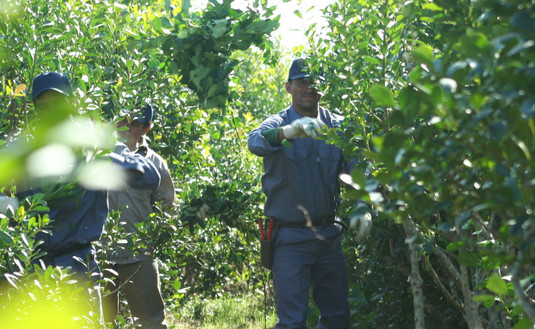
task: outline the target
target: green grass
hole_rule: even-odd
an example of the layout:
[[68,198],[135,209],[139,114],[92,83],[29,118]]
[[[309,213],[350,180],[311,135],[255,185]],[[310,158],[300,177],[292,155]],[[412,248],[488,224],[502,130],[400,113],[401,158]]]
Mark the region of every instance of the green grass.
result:
[[272,301],[268,301],[266,307],[264,304],[264,298],[260,295],[252,296],[231,297],[223,299],[208,300],[204,299],[195,299],[187,302],[178,310],[173,314],[168,317],[168,324],[170,328],[181,329],[224,329],[228,328],[237,329],[249,329],[274,328],[277,319]]

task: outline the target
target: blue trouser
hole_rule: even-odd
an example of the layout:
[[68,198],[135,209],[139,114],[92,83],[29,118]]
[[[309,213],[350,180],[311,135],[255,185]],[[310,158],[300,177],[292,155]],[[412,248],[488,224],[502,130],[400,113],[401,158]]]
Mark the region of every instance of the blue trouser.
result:
[[92,280],[100,280],[101,274],[96,258],[96,252],[94,247],[90,244],[84,247],[67,252],[60,255],[51,257],[45,255],[43,259],[45,266],[55,266],[65,268],[70,267],[72,272],[87,278],[91,273]]
[[280,229],[276,237],[273,267],[272,270],[275,288],[277,313],[279,320],[275,328],[282,329],[299,329],[306,328],[306,322],[308,307],[309,287],[312,286],[313,292],[313,299],[320,312],[319,329],[349,329],[348,282],[346,264],[340,241],[340,229],[337,224],[326,227],[319,227],[317,233],[326,240],[321,240],[313,231],[307,228],[286,228]]

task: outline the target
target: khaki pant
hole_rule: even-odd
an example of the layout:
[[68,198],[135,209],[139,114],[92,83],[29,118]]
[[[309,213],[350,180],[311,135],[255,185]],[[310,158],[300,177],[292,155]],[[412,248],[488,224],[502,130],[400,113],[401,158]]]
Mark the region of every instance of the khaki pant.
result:
[[[127,280],[130,280],[123,285],[121,289],[127,301],[132,317],[137,319],[137,323],[136,327],[145,328],[167,328],[165,321],[165,312],[163,300],[161,296],[159,273],[156,260],[151,258],[146,262],[139,262],[128,264],[116,264],[112,267],[118,274],[118,278],[114,278],[113,283],[107,285],[105,294],[115,290]],[[117,291],[103,298],[105,322],[109,323],[114,322],[119,310],[119,295]],[[105,270],[105,276],[110,277],[114,275]]]

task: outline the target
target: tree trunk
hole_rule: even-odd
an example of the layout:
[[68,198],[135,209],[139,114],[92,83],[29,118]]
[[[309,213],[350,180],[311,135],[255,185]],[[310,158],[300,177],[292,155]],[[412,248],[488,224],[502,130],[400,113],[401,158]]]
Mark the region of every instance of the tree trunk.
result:
[[[466,319],[469,329],[484,329],[478,311],[478,305],[473,300],[473,293],[470,287],[470,280],[471,276],[469,275],[467,266],[463,265],[460,265],[461,284],[464,301],[465,315]],[[463,231],[458,223],[456,226],[456,231],[460,238],[464,237]]]
[[414,242],[417,237],[411,218],[407,221],[403,221],[403,225],[406,235],[406,239],[405,241],[408,245],[411,268],[410,280],[412,293],[413,295],[414,313],[415,329],[425,329],[424,295],[423,290],[423,281],[420,275],[417,250]]
[[462,289],[464,300],[465,313],[468,325],[470,329],[484,329],[478,312],[478,307],[476,303],[472,300],[473,294],[469,286],[469,277],[468,270],[466,266],[461,265],[460,268],[461,275]]
[[521,262],[523,258],[523,252],[519,251],[517,258],[517,260],[514,264],[512,268],[512,281],[514,286],[514,290],[517,295],[520,302],[527,316],[531,321],[533,323],[535,323],[535,310],[532,305],[528,297],[522,288],[520,282],[519,274],[520,270]]

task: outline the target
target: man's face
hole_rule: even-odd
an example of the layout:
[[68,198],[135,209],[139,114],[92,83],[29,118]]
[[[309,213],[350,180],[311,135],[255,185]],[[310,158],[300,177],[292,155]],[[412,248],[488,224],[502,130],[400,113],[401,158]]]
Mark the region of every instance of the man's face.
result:
[[139,141],[144,134],[149,130],[149,127],[145,127],[143,124],[136,120],[130,121],[128,119],[124,119],[116,123],[116,128],[120,128],[125,127],[129,129],[122,128],[124,129],[118,129],[118,134],[126,140],[134,143]]
[[69,107],[70,105],[66,96],[56,91],[52,90],[47,90],[38,95],[34,100],[34,106],[38,112],[42,112],[50,110],[62,109],[64,107]]
[[300,79],[296,79],[286,83],[286,88],[287,92],[291,94],[294,107],[300,114],[316,114],[321,95],[317,89],[311,86],[314,82],[310,80]]
[[54,90],[47,90],[38,95],[33,101],[40,124],[44,124],[45,125],[58,123],[70,117],[70,116],[78,114],[76,110],[70,102],[68,97]]

